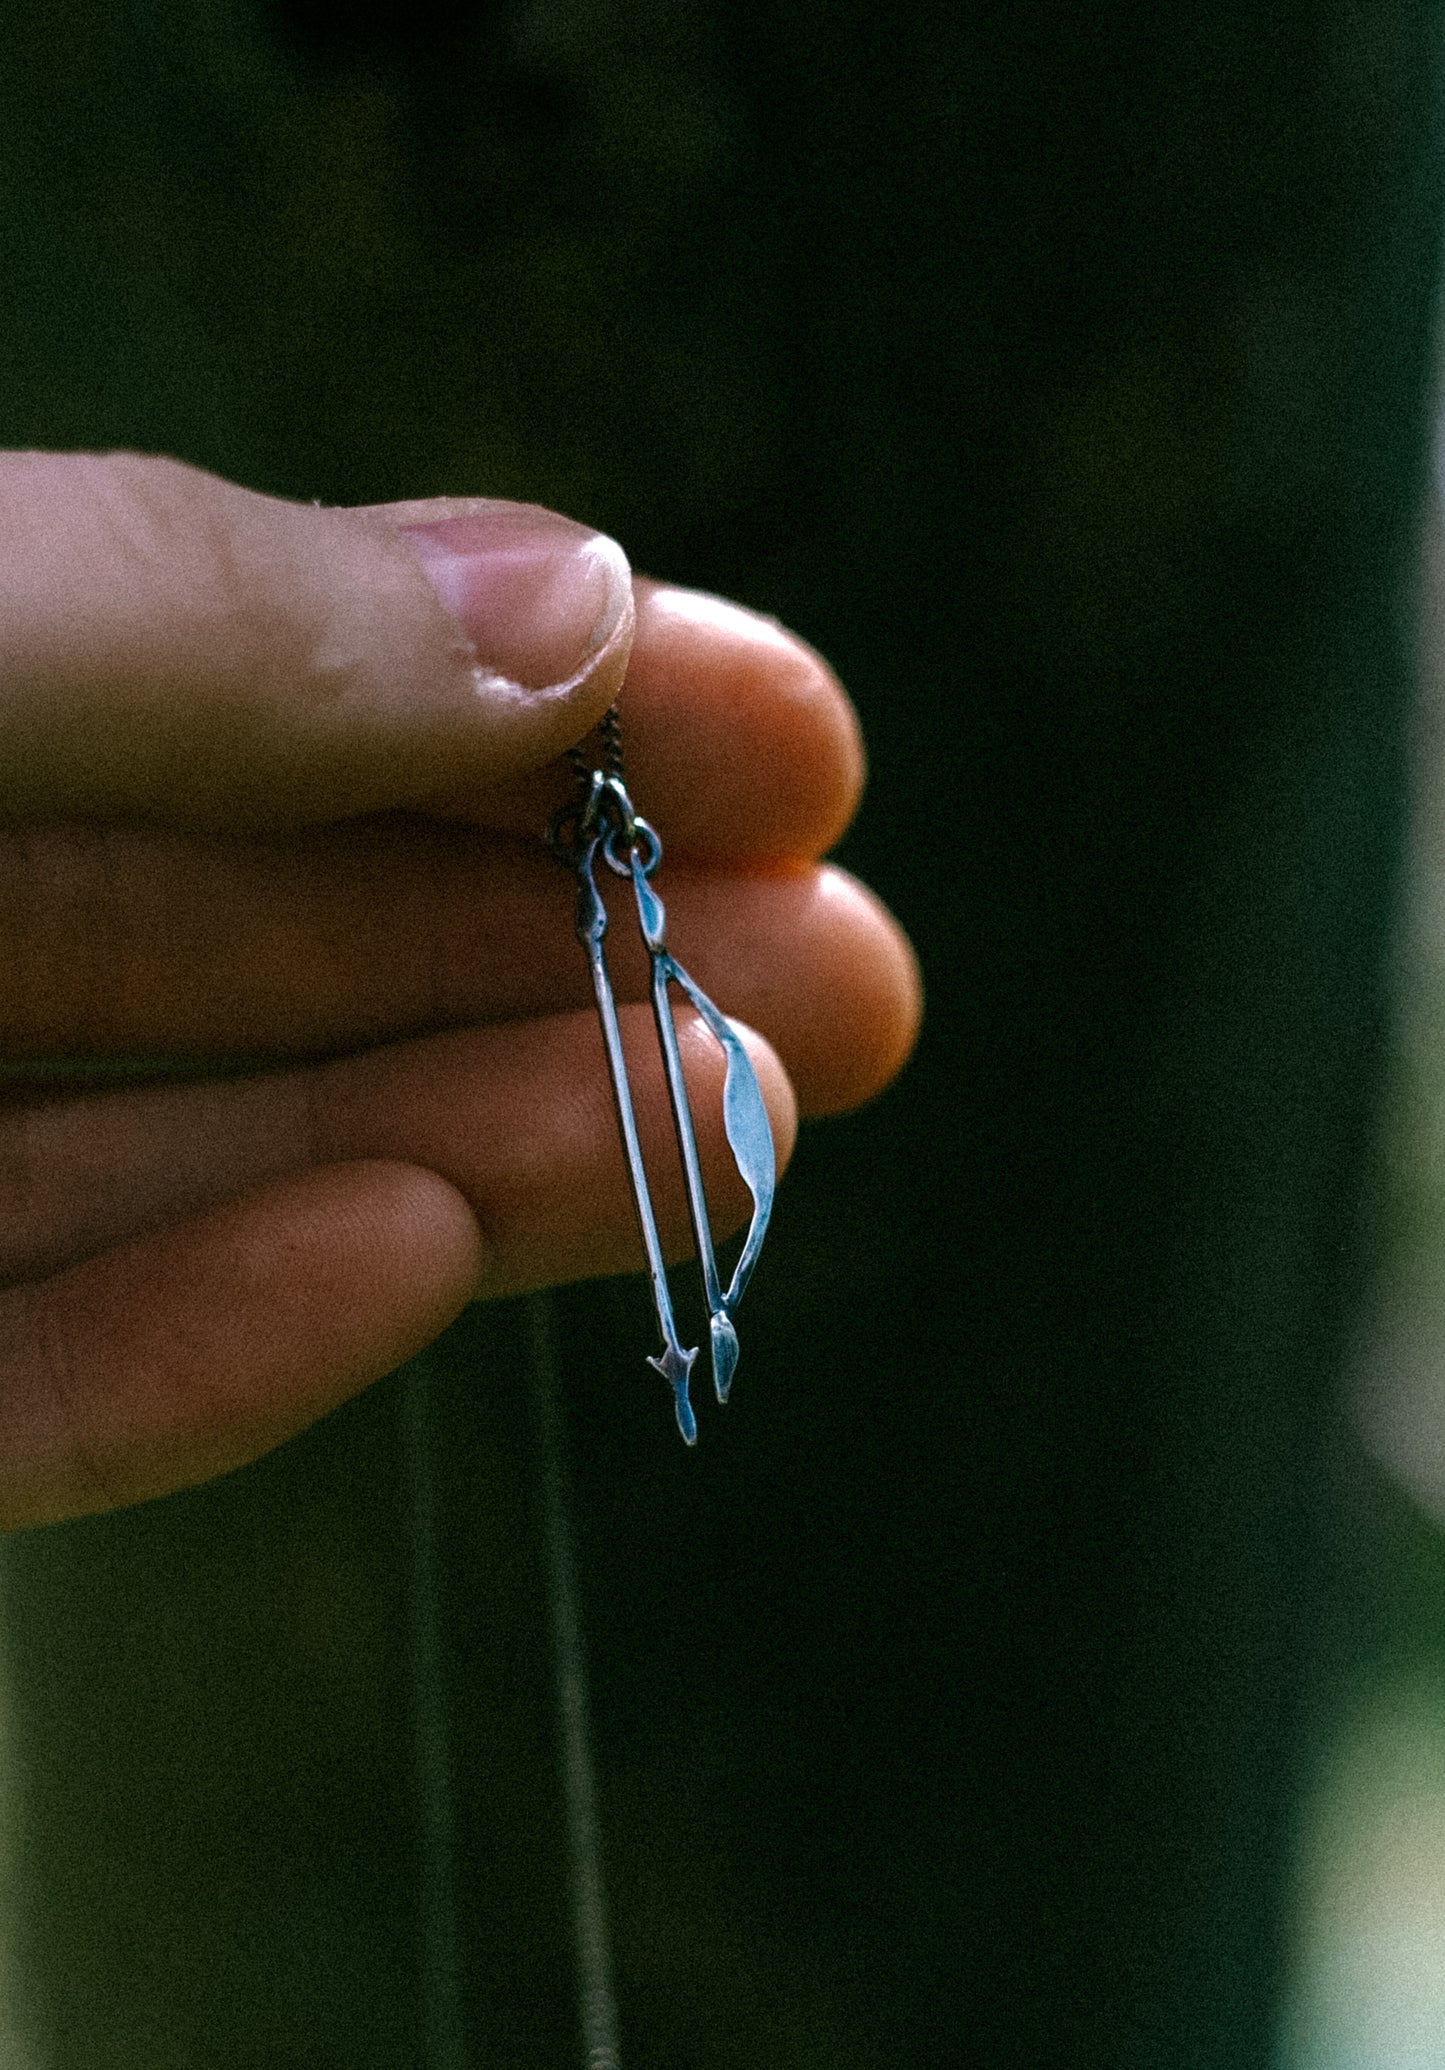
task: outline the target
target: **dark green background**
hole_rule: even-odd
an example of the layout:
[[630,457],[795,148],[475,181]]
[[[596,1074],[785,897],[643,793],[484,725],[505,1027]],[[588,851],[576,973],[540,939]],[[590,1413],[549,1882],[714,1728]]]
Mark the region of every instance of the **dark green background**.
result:
[[[1359,1203],[1383,1021],[1381,982],[1402,812],[1416,509],[1422,497],[1440,194],[1438,12],[1420,0],[1078,5],[546,0],[473,11],[372,0],[338,20],[313,0],[9,0],[0,55],[0,438],[167,449],[273,491],[337,501],[468,490],[548,501],[616,532],[638,565],[776,610],[834,657],[864,712],[874,783],[844,857],[883,889],[920,944],[931,1016],[910,1075],[870,1113],[806,1136],[755,1291],[734,1405],[685,1457],[642,1362],[647,1310],[631,1284],[568,1294],[564,1351],[627,2054],[632,2070],[983,2065],[1249,2070],[1270,2054],[1290,1813],[1326,1593],[1337,1367],[1360,1277]],[[206,1492],[17,1541],[8,1552],[23,1996],[57,2070],[422,2065],[398,1382],[269,1461]],[[444,1600],[462,1831],[471,2044],[477,2066],[566,2063],[572,2019],[519,1314],[465,1317],[428,1368],[443,1429]]]

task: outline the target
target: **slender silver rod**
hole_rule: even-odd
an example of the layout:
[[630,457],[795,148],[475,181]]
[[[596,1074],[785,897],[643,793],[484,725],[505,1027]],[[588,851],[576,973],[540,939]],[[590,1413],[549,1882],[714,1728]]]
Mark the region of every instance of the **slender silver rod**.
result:
[[578,889],[574,930],[586,951],[606,1054],[613,1097],[628,1166],[632,1198],[647,1260],[657,1318],[664,1345],[662,1356],[648,1359],[672,1387],[677,1420],[684,1439],[690,1444],[696,1441],[696,1424],[688,1394],[689,1377],[697,1349],[682,1347],[677,1330],[664,1261],[641,1150],[614,998],[603,947],[608,919],[592,873],[599,840],[593,838],[577,867]]
[[709,1315],[710,1348],[715,1392],[719,1402],[726,1402],[738,1358],[738,1338],[720,1284],[693,1121],[667,986],[676,968],[665,947],[666,910],[646,877],[640,852],[634,846],[630,865],[641,929],[651,960],[651,1004],[666,1076],[675,1135],[685,1176],[690,1216]]
[[541,1292],[528,1300],[531,1366],[541,1465],[544,1536],[568,1846],[579,2019],[586,2070],[620,2070],[618,2028],[591,1739],[589,1698],[578,1608],[575,1559],[558,1397],[558,1367],[553,1296]]
[[600,945],[590,950],[589,959],[595,997],[606,1051],[613,1094],[628,1164],[634,1205],[644,1245],[660,1331],[666,1345],[678,1345],[679,1340],[653,1207],[643,1164],[613,995]]
[[671,961],[666,952],[664,906],[644,874],[640,852],[634,847],[629,861],[642,934],[651,959],[651,1003],[666,1075],[675,1133],[686,1180],[689,1208],[709,1312],[715,1314],[724,1307],[705,1199],[701,1167],[676,1032],[667,991]]
[[709,1310],[713,1315],[723,1309],[724,1302],[708,1218],[700,1162],[676,1032],[668,996],[669,959],[662,955],[652,956],[651,1001],[667,1079],[675,1133],[686,1179],[690,1214]]

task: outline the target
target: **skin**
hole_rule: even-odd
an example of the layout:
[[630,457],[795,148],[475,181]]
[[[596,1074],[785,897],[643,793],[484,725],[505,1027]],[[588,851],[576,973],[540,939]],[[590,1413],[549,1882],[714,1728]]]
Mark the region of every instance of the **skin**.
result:
[[[715,599],[638,580],[587,663],[563,684],[477,696],[474,652],[422,572],[404,529],[480,507],[453,500],[348,513],[277,504],[173,463],[126,456],[0,455],[0,1088],[0,1526],[36,1523],[144,1499],[236,1467],[297,1431],[419,1349],[467,1302],[641,1264],[584,961],[571,932],[572,886],[537,837],[572,782],[558,754],[621,698],[631,791],[662,834],[670,946],[746,1032],[784,1164],[799,1116],[841,1112],[869,1099],[900,1069],[915,1036],[920,994],[911,952],[893,921],[857,881],[819,861],[856,808],[864,765],[852,709],[825,663],[773,623]],[[639,949],[621,925],[609,945],[660,1224],[671,1257],[691,1246]],[[721,1058],[691,1015],[678,1025],[718,1234],[748,1208],[721,1134]],[[152,1059],[147,1082],[106,1083],[106,1066]]]

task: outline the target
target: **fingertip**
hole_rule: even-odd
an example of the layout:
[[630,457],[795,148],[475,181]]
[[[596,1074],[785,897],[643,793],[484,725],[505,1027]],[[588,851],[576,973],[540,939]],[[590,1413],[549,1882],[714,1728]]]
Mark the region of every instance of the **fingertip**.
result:
[[405,546],[466,646],[478,708],[485,708],[497,763],[488,778],[540,768],[584,736],[599,720],[622,686],[633,637],[636,611],[630,565],[622,547],[607,535],[543,507],[491,499],[442,498],[353,512]]
[[[406,744],[426,773],[421,786],[403,797],[394,771],[391,801],[438,817],[471,820],[495,785],[533,778],[594,728],[622,689],[633,641],[636,613],[630,566],[622,546],[605,534],[543,507],[482,498],[439,498],[333,513],[374,540],[404,571],[404,587],[426,594],[426,615],[447,656],[433,667],[427,686],[436,706],[433,722],[412,698],[416,740]],[[466,686],[459,712],[451,709],[457,680]]]
[[[814,913],[816,981],[804,1012],[795,1012],[789,1027],[788,1057],[803,1114],[816,1118],[852,1111],[878,1095],[901,1071],[915,1047],[921,1023],[924,998],[921,971],[910,941],[882,901],[852,874],[829,865],[817,872]],[[830,983],[825,970],[830,961],[836,967]],[[835,1003],[845,1000],[846,1013]]]
[[309,1187],[316,1197],[305,1210],[314,1220],[315,1241],[334,1247],[337,1270],[364,1280],[378,1321],[406,1346],[391,1363],[399,1363],[444,1326],[474,1294],[485,1273],[485,1247],[474,1213],[460,1191],[436,1171],[419,1166],[381,1160],[362,1160],[339,1167],[313,1169],[288,1185]]
[[658,815],[679,851],[718,860],[783,861],[812,859],[834,845],[852,819],[865,785],[866,761],[858,718],[836,675],[816,651],[773,619],[707,593],[636,578],[637,623],[622,705],[641,787],[667,804]]
[[248,1464],[402,1363],[445,1327],[475,1291],[485,1269],[478,1224],[460,1193],[433,1172],[406,1164],[362,1161],[313,1169],[279,1180],[172,1229],[137,1239],[34,1286],[14,1289],[0,1299],[0,1524],[11,1529],[117,1507],[187,1487]]

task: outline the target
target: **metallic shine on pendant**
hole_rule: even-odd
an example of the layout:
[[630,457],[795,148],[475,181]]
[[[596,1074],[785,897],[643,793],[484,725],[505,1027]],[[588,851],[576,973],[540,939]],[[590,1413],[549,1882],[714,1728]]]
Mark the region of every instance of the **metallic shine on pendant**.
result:
[[[603,944],[609,920],[594,877],[599,855],[614,875],[632,882],[642,937],[651,958],[651,1000],[709,1314],[712,1370],[717,1400],[726,1401],[739,1351],[733,1318],[757,1261],[770,1216],[776,1177],[774,1146],[762,1094],[746,1050],[730,1024],[665,948],[665,910],[650,881],[662,854],[658,835],[635,811],[622,780],[615,713],[603,728],[612,770],[592,769],[575,760],[586,794],[553,817],[547,836],[551,849],[578,877],[575,931],[587,954],[619,1126],[664,1349],[648,1361],[672,1386],[678,1425],[687,1444],[696,1442],[696,1423],[689,1397],[689,1378],[698,1348],[685,1348],[679,1337],[638,1134],[615,1005]],[[678,985],[725,1054],[723,1114],[727,1142],[754,1203],[750,1226],[729,1286],[722,1291],[711,1234],[697,1147],[668,992],[669,982]]]

